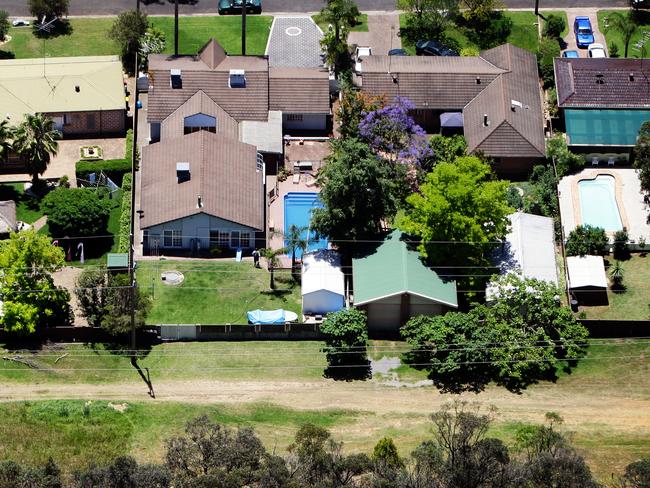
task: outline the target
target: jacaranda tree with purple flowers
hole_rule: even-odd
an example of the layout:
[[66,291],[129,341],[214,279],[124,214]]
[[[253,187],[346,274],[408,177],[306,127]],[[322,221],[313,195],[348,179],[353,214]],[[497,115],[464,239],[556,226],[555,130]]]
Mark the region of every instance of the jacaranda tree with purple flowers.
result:
[[416,107],[407,98],[396,97],[393,103],[365,114],[359,125],[359,131],[360,135],[378,155],[392,162],[405,163],[420,166],[422,162],[434,154],[430,146],[425,132],[408,113]]

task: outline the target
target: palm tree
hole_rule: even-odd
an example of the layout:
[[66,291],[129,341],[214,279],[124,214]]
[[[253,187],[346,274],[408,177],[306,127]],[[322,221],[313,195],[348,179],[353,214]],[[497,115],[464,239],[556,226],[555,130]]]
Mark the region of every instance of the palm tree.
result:
[[8,158],[8,154],[12,147],[12,142],[14,135],[14,130],[9,124],[8,120],[2,120],[0,123],[0,162],[6,162]]
[[286,246],[287,252],[291,252],[291,270],[292,276],[294,276],[296,267],[296,254],[297,250],[301,250],[304,252],[307,248],[310,241],[309,237],[305,238],[303,236],[304,233],[309,231],[309,226],[304,226],[300,227],[294,224],[289,226],[287,233],[282,233]]
[[38,183],[39,175],[43,174],[50,162],[52,156],[55,156],[58,152],[58,144],[57,140],[61,138],[62,134],[54,128],[54,120],[41,114],[32,115],[27,113],[25,120],[18,127],[15,132],[13,145],[13,149],[20,155],[24,162],[28,172],[32,177],[32,183],[34,186]]
[[606,33],[612,30],[616,31],[621,34],[625,46],[624,53],[624,57],[627,58],[628,54],[629,44],[632,38],[639,28],[639,26],[635,18],[632,9],[624,14],[620,12],[614,12],[608,16],[607,21],[608,26],[604,29]]
[[614,287],[618,289],[622,285],[624,273],[623,268],[620,261],[615,261],[611,267],[610,271],[610,275],[612,279]]
[[286,254],[287,250],[286,248],[282,248],[274,250],[270,248],[266,248],[261,250],[261,254],[267,261],[267,267],[270,273],[270,287],[273,291],[275,289],[274,276],[274,271],[279,265],[279,261],[278,257],[283,254]]
[[334,31],[336,40],[341,42],[341,32],[346,31],[357,24],[357,20],[360,14],[359,10],[354,0],[327,0],[327,4],[320,12],[320,18],[325,22],[332,24]]

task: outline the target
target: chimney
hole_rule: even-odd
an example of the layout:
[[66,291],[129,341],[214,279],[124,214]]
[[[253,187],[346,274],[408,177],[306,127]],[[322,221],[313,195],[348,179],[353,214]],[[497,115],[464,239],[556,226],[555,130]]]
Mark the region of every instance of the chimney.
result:
[[488,127],[490,124],[489,117],[488,119],[488,114],[484,114],[483,117],[483,125],[484,127]]
[[629,81],[632,82],[634,81],[634,74],[635,73],[631,72],[629,74]]
[[602,73],[598,73],[596,76],[596,83],[599,84],[603,84],[605,83],[604,79],[604,75]]
[[80,92],[80,87],[81,86],[77,85],[75,87],[75,92],[78,93]]

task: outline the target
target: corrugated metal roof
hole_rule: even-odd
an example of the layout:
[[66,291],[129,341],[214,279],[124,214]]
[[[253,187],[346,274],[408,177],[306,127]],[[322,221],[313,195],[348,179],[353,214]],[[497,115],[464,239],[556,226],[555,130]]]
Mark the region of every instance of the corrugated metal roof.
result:
[[[197,214],[204,213],[260,230],[264,227],[264,199],[262,173],[257,171],[257,151],[255,147],[222,135],[201,131],[178,138],[171,139],[143,147],[141,167],[141,208],[143,212],[141,227],[145,228]],[[176,166],[177,162],[188,162],[190,166],[190,180],[180,183],[177,179]],[[202,206],[197,205],[200,195]]]
[[589,287],[607,288],[608,284],[604,264],[603,256],[571,256],[567,258],[567,268],[570,286],[571,289]]
[[71,57],[5,60],[0,60],[0,111],[4,117],[8,114],[11,120],[19,123],[25,114],[95,111],[100,110],[124,110],[126,105],[124,90],[122,66],[118,56],[90,56],[88,57]]
[[343,296],[345,292],[344,285],[344,275],[341,269],[341,262],[340,255],[336,252],[331,250],[324,249],[303,255],[302,268],[301,295],[305,295],[323,290],[329,291]]
[[395,230],[375,249],[368,251],[353,258],[353,272],[354,300],[355,306],[375,301],[379,299],[404,293],[410,293],[452,307],[457,307],[456,281],[443,281],[435,271],[425,266],[416,249],[410,249],[405,237],[400,231]]

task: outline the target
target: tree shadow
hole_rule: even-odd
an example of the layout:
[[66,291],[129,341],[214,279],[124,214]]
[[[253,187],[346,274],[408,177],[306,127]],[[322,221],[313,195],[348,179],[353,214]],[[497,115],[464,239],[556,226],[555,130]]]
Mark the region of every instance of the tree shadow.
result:
[[0,50],[0,59],[15,59],[16,57],[14,52],[10,51]]
[[[197,4],[199,0],[178,0],[179,5],[180,4],[187,5],[195,5]],[[167,0],[168,2],[173,4],[175,0]]]
[[350,358],[346,358],[346,361],[336,364],[331,364],[324,370],[323,375],[325,378],[332,379],[336,381],[352,381],[367,380],[372,377],[372,373],[369,359],[361,360],[357,362]]
[[40,24],[36,23],[32,24],[32,30],[34,37],[40,39],[45,40],[62,36],[68,36],[72,34],[73,30],[71,23],[68,19],[60,19],[56,21],[46,30],[40,28]]

